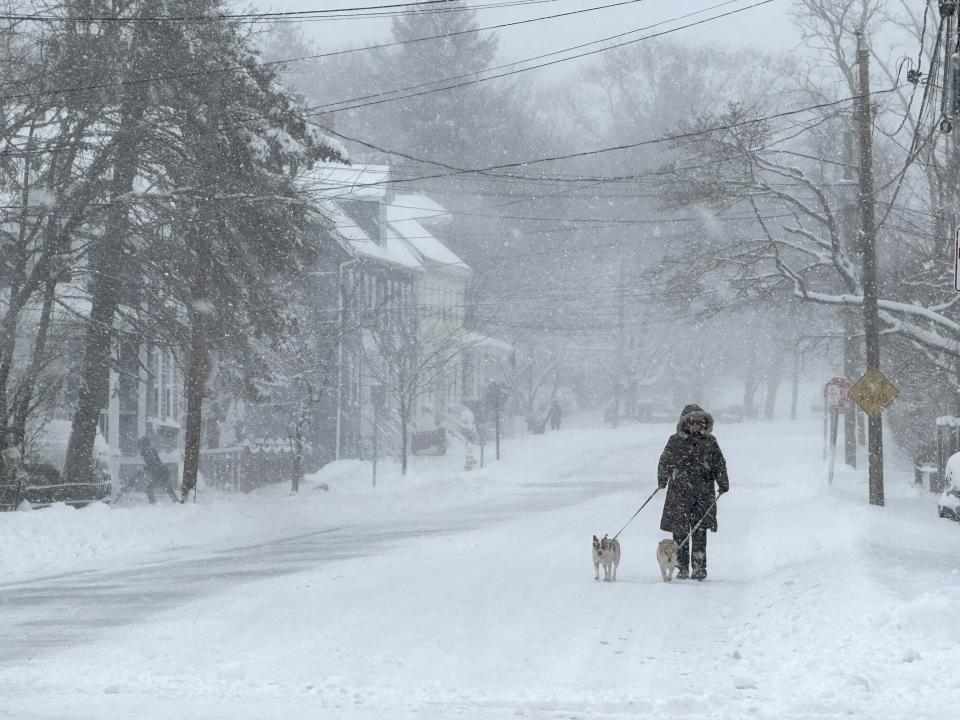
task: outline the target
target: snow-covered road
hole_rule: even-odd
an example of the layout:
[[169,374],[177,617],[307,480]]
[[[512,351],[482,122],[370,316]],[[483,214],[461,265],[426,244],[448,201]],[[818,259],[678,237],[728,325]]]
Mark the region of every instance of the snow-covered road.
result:
[[471,502],[404,502],[401,514],[361,519],[345,515],[252,542],[180,548],[62,575],[0,586],[0,718],[345,718],[349,720],[408,718],[867,718],[873,720],[952,717],[960,691],[956,622],[960,584],[960,527],[935,517],[935,499],[907,489],[891,474],[886,509],[866,507],[862,477],[844,473],[827,489],[819,453],[818,424],[735,424],[717,429],[730,467],[732,492],[721,501],[719,533],[710,535],[710,580],[662,584],[654,557],[662,495],[622,534],[624,557],[617,583],[594,583],[589,544],[592,533],[614,533],[652,489],[656,459],[669,429],[664,426],[633,426],[615,430],[574,430],[523,440],[497,468],[496,481]]

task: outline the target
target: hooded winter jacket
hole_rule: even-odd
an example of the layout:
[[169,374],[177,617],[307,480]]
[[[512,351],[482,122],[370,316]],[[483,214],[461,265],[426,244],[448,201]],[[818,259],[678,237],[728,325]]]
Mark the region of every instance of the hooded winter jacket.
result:
[[[682,533],[688,532],[706,513],[706,517],[700,527],[717,531],[716,492],[725,493],[730,489],[725,460],[715,437],[711,434],[713,427],[713,417],[696,404],[690,404],[683,409],[676,431],[669,439],[659,461],[658,474],[659,487],[668,489],[660,525],[663,531]],[[691,432],[690,423],[696,420],[704,421],[706,425],[704,432]]]

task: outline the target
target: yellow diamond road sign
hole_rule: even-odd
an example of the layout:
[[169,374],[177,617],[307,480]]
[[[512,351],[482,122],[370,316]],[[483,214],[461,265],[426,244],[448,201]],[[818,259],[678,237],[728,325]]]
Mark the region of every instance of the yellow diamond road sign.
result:
[[899,395],[899,391],[883,373],[876,369],[871,368],[849,390],[849,397],[853,398],[866,413],[873,415],[882,413],[893,401]]

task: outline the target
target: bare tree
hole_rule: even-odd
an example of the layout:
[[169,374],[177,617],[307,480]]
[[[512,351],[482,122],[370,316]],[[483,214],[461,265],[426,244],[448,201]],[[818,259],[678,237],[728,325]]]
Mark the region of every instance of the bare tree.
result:
[[363,353],[363,360],[369,372],[386,387],[395,402],[400,424],[401,472],[405,475],[407,470],[410,426],[418,401],[434,388],[460,354],[471,344],[461,321],[452,322],[443,316],[443,309],[423,307],[416,310],[401,308],[384,309],[376,313],[366,328],[365,339],[368,343]]

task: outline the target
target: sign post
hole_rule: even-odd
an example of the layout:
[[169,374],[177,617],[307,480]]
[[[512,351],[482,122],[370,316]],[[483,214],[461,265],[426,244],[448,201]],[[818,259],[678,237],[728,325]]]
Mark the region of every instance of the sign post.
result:
[[955,232],[955,249],[954,253],[955,265],[955,281],[954,286],[956,291],[960,292],[960,227],[958,227]]
[[494,412],[495,432],[495,455],[497,460],[500,460],[500,443],[501,421],[502,408],[508,396],[506,389],[502,383],[495,381],[491,381],[486,388],[486,395],[485,399],[488,410]]
[[869,498],[871,504],[883,506],[884,502],[882,454],[882,446],[879,440],[882,430],[882,414],[899,394],[899,390],[893,384],[877,367],[870,367],[864,375],[850,388],[849,396],[869,415],[871,472],[869,478]]
[[845,411],[848,403],[848,397],[850,386],[849,382],[846,378],[836,377],[827,382],[824,389],[825,412],[829,417],[829,451],[828,484],[833,485],[838,430],[840,413]]
[[377,472],[379,419],[380,413],[385,403],[386,396],[384,384],[373,384],[370,389],[373,408],[372,457],[372,486],[376,488]]

